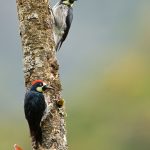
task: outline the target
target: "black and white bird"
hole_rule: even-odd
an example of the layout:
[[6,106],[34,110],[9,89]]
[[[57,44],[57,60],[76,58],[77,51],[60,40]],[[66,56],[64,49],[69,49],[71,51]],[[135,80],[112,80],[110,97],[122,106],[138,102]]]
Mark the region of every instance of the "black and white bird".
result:
[[41,143],[42,139],[42,133],[40,125],[41,121],[42,118],[46,109],[47,104],[46,106],[45,98],[43,94],[43,92],[49,89],[51,89],[51,87],[49,87],[41,80],[36,80],[32,82],[32,85],[29,91],[26,93],[24,101],[24,106],[25,118],[27,119],[29,126],[31,137],[35,137],[34,138],[36,142],[37,143]]
[[65,40],[68,34],[73,18],[73,7],[74,1],[78,1],[76,0],[61,0],[52,8],[54,19],[54,39],[56,47],[56,51],[58,51],[62,45],[62,44]]

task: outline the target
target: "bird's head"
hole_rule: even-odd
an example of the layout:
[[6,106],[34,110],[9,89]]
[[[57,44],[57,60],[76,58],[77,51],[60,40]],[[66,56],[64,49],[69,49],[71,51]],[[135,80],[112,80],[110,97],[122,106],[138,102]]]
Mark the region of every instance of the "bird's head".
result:
[[78,0],[67,0],[72,4],[76,1]]
[[75,1],[78,1],[76,0],[61,0],[62,3],[67,5],[72,6]]
[[41,80],[36,80],[32,82],[31,91],[36,91],[42,93],[45,91],[49,90],[50,89],[54,89],[52,87],[48,87],[48,85],[44,82]]
[[14,144],[14,150],[22,150],[22,148],[16,144]]

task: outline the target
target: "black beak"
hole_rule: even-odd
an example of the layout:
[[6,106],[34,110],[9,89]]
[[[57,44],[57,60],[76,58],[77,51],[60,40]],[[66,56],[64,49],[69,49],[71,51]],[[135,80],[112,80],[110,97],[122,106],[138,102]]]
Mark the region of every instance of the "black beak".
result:
[[53,87],[49,87],[46,85],[45,84],[42,88],[43,91],[50,90],[51,89],[55,89]]

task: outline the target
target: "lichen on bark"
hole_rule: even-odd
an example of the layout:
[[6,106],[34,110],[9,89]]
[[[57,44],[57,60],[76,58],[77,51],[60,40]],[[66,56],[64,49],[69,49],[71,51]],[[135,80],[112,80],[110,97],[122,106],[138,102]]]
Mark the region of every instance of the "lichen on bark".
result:
[[41,123],[42,133],[42,145],[36,145],[33,137],[31,137],[32,141],[32,150],[67,150],[66,130],[65,127],[65,114],[64,107],[58,107],[57,102],[62,99],[61,92],[61,85],[58,71],[59,67],[56,57],[55,46],[53,38],[53,21],[48,4],[48,0],[16,0],[19,22],[20,34],[22,43],[23,53],[23,59],[24,69],[23,67],[25,81],[25,85],[27,89],[31,86],[31,82],[36,79],[40,79],[44,80],[47,84],[51,85],[54,89],[46,93],[45,96],[48,105],[47,110],[43,118]]

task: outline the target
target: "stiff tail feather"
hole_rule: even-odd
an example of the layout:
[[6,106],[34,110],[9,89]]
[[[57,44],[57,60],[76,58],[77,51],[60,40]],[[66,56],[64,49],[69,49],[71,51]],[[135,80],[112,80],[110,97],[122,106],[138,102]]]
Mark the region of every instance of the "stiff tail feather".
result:
[[41,144],[42,142],[42,131],[40,125],[36,125],[34,126],[29,126],[30,130],[30,134],[33,139],[34,139],[37,144]]

